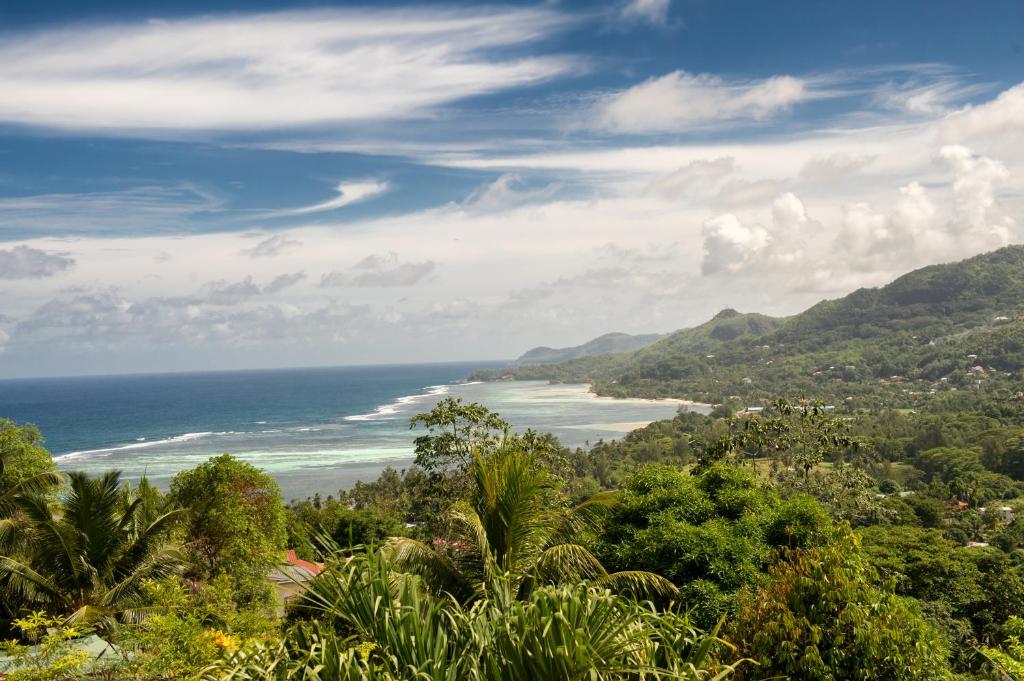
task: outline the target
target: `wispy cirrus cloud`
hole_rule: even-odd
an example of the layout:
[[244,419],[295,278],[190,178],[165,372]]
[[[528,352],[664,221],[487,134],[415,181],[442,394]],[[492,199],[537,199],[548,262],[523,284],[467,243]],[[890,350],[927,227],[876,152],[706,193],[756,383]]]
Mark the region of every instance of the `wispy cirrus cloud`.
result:
[[337,196],[328,200],[314,204],[295,208],[276,211],[270,214],[274,217],[295,216],[332,211],[355,203],[364,201],[389,190],[389,182],[380,180],[366,180],[353,182],[344,181],[338,184],[336,188]]
[[618,133],[645,133],[676,132],[691,126],[712,121],[761,120],[790,109],[798,103],[825,96],[811,81],[786,74],[760,80],[732,81],[708,74],[694,74],[679,70],[644,82],[606,97],[599,102],[594,113],[594,124],[598,129]]
[[0,40],[0,121],[71,129],[148,130],[256,130],[426,116],[436,107],[470,97],[542,82],[569,72],[575,61],[570,57],[543,54],[514,56],[508,50],[550,35],[575,22],[572,16],[549,9],[430,9],[406,8],[297,11],[240,16],[232,15],[48,29]]
[[0,198],[0,237],[43,233],[50,234],[88,232],[117,232],[123,230],[136,230],[141,227],[154,230],[171,229],[182,232],[188,220],[197,214],[220,210],[223,205],[221,199],[191,183],[173,183],[175,184],[140,186],[117,191],[41,194]]
[[657,25],[661,25],[667,22],[671,0],[630,0],[621,7],[620,14],[625,20],[642,21]]

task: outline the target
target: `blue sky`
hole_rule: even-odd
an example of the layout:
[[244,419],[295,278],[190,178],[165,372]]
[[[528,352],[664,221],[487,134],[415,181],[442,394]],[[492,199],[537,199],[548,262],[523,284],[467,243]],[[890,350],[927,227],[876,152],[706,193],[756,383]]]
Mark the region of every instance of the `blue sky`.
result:
[[538,344],[574,344],[606,331],[667,331],[701,322],[725,305],[783,315],[865,285],[878,285],[917,265],[953,260],[1019,240],[1024,188],[1024,5],[1018,2],[760,2],[625,0],[619,2],[292,4],[265,2],[10,2],[0,5],[0,341],[0,376],[501,358]]

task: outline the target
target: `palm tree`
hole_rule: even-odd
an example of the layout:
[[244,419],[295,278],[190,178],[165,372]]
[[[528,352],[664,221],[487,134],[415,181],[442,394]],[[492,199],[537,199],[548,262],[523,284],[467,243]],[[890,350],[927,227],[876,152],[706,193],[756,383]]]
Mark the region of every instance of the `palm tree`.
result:
[[68,614],[70,621],[109,625],[116,616],[138,617],[144,580],[171,575],[184,566],[179,549],[165,542],[166,532],[182,511],[166,512],[151,520],[143,516],[144,500],[121,488],[119,472],[113,471],[92,479],[84,473],[70,473],[68,486],[53,504],[47,496],[27,493],[16,498],[16,513],[9,521],[9,530],[14,539],[15,550],[0,556],[0,588],[5,598],[57,613]]
[[498,581],[509,586],[518,599],[526,597],[535,586],[542,584],[575,583],[586,580],[615,591],[630,591],[640,595],[674,595],[678,590],[667,580],[650,572],[630,571],[609,574],[593,554],[580,544],[580,540],[615,501],[614,493],[599,493],[573,508],[560,503],[554,477],[532,455],[513,445],[501,447],[486,456],[477,451],[470,466],[471,492],[468,500],[456,501],[446,514],[453,532],[448,540],[435,540],[433,546],[409,538],[393,538],[386,548],[397,570],[423,576],[436,591],[447,592],[464,603],[494,589]]

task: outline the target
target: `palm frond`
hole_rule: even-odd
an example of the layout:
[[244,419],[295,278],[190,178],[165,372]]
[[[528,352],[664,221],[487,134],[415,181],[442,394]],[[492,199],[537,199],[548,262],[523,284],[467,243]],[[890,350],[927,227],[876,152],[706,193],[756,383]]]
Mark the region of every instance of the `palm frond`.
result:
[[588,550],[582,546],[574,544],[561,544],[551,547],[542,553],[536,564],[536,574],[541,582],[553,584],[558,583],[572,583],[589,580],[598,580],[607,576],[607,572],[596,557]]
[[25,563],[12,557],[0,556],[0,578],[4,578],[6,590],[27,601],[37,603],[59,600],[61,592],[59,586],[50,579],[41,574]]
[[672,582],[661,576],[650,572],[633,570],[635,571],[622,571],[605,575],[594,582],[596,586],[607,588],[616,594],[629,594],[639,599],[674,598],[678,596],[679,590]]
[[465,599],[471,596],[473,590],[455,564],[443,554],[422,542],[413,539],[396,537],[389,540],[381,549],[381,555],[385,557],[393,570],[423,577],[437,592],[448,593],[459,599]]

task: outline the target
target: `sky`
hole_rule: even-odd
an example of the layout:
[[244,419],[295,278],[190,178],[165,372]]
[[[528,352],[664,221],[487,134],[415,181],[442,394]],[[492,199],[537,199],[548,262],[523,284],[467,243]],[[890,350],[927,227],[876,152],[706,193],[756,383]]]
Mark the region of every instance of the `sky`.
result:
[[922,265],[959,260],[1024,238],[1024,2],[765,2],[726,0],[633,0],[586,2],[301,4],[269,1],[9,0],[0,4],[0,377],[503,359],[538,345],[570,346],[607,332],[667,332],[704,322],[724,307],[785,316],[864,286],[877,286]]

